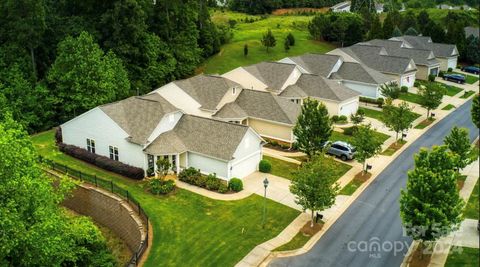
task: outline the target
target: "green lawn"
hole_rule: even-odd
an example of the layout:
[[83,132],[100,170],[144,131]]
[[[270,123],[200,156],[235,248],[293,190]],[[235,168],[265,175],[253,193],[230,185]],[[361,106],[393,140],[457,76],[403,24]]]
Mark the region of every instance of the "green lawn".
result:
[[475,91],[474,91],[468,90],[470,91],[465,91],[464,94],[459,98],[465,99],[470,97],[471,95],[475,94]]
[[351,195],[365,182],[358,179],[353,179],[353,180],[340,190],[339,195]]
[[[293,179],[293,172],[299,168],[299,165],[294,163],[289,162],[264,155],[263,158],[267,160],[271,163],[272,167],[271,174],[285,178],[290,180]],[[329,164],[333,165],[333,171],[332,175],[337,179],[341,177],[348,171],[352,168],[350,165],[339,162],[330,157],[326,157],[325,159]]]
[[[332,134],[330,138],[331,141],[342,141],[350,143],[352,143],[353,136],[347,135],[343,133],[341,133],[337,131],[332,131]],[[389,138],[390,138],[390,136],[379,132],[374,131],[374,138],[375,138],[383,143]]]
[[383,121],[383,112],[381,111],[376,110],[362,107],[360,107],[357,109],[363,111],[366,117],[368,117],[376,119],[380,121]]
[[446,106],[441,109],[444,110],[450,110],[454,108],[455,108],[455,106],[451,104],[447,104]]
[[[463,91],[463,89],[455,86],[449,85],[439,82],[435,81],[434,83],[443,87],[445,91],[445,95],[450,96],[454,96]],[[429,83],[430,83],[429,81],[417,80],[420,84],[425,86]]]
[[465,82],[468,84],[473,84],[477,81],[479,80],[479,76],[477,75],[473,76],[475,75],[470,75],[462,73],[456,72],[450,72],[452,73],[459,74],[465,76]]
[[423,129],[427,127],[428,126],[434,122],[432,121],[436,121],[435,120],[434,118],[432,118],[424,120],[414,127],[416,129]]
[[[276,61],[285,57],[300,55],[308,52],[315,53],[325,53],[335,48],[332,44],[311,40],[307,27],[308,23],[312,18],[312,16],[298,16],[294,15],[282,16],[269,15],[266,19],[262,19],[251,23],[246,23],[239,20],[247,17],[252,18],[260,18],[260,16],[250,16],[240,13],[215,11],[212,15],[212,20],[216,23],[227,23],[229,19],[236,19],[237,23],[233,30],[233,38],[230,43],[223,45],[219,53],[209,58],[196,72],[215,73],[224,73],[240,66],[245,66],[263,61]],[[263,46],[260,41],[263,35],[270,28],[276,39],[276,46],[270,49],[268,54]],[[289,51],[285,53],[284,46],[284,39],[290,31],[294,35],[295,39],[295,45],[291,47]],[[247,57],[243,55],[244,44],[248,44],[249,51]]]
[[447,267],[478,267],[480,263],[479,260],[479,248],[460,247],[452,246],[449,253],[447,260],[444,266]]
[[480,213],[479,204],[479,180],[477,180],[477,182],[467,203],[464,212],[465,218],[474,219],[479,219],[479,211]]
[[404,100],[405,101],[415,103],[417,104],[421,104],[422,103],[422,99],[420,95],[408,92],[406,93],[401,93],[399,97],[400,100]]
[[158,266],[161,262],[161,266],[233,266],[257,245],[278,235],[293,219],[299,215],[298,211],[272,201],[267,200],[267,220],[264,230],[261,224],[262,216],[263,198],[255,194],[245,199],[237,201],[216,201],[190,192],[185,190],[177,189],[175,193],[169,196],[155,196],[146,192],[142,182],[132,180],[103,170],[68,156],[58,151],[54,145],[53,131],[48,131],[32,137],[32,141],[40,154],[48,158],[90,174],[96,174],[100,177],[113,180],[121,187],[127,189],[141,204],[150,217],[153,228],[154,236],[150,254],[144,266]]
[[397,142],[390,145],[385,151],[381,152],[381,155],[391,156],[404,145],[407,141],[403,140],[397,140]]
[[274,251],[285,251],[294,250],[298,249],[302,247],[310,240],[311,236],[306,235],[301,232],[298,232],[292,239],[292,240],[285,244],[275,249]]

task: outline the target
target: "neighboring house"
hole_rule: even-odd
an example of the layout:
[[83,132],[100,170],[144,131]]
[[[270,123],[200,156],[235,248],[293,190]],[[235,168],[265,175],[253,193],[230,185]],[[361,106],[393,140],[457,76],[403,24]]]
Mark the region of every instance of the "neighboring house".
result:
[[280,96],[289,99],[295,103],[302,104],[304,99],[309,98],[314,98],[325,104],[330,115],[342,115],[349,116],[357,112],[359,104],[359,99],[360,93],[345,87],[340,80],[332,80],[313,74],[302,74],[295,84],[290,85],[281,92]]
[[187,114],[196,115],[204,117],[210,117],[222,107],[226,103],[234,101],[238,94],[242,89],[241,85],[223,77],[214,75],[205,75],[201,74],[187,79],[174,81],[157,89],[150,93],[158,93],[164,98],[176,107],[182,110]]
[[376,13],[382,13],[384,10],[384,4],[382,3],[376,3],[375,6]]
[[383,74],[362,64],[353,62],[345,62],[341,56],[324,54],[304,54],[304,55],[293,57],[289,57],[279,60],[282,62],[295,64],[305,73],[317,74],[323,77],[340,80],[344,86],[358,92],[363,96],[373,98],[381,97],[380,91],[380,87],[384,84],[394,81],[394,79]]
[[341,2],[329,8],[333,12],[350,12],[351,5],[351,1],[344,1],[346,2]]
[[402,41],[404,46],[408,48],[424,49],[432,51],[436,58],[440,63],[440,70],[446,71],[450,68],[455,69],[457,65],[457,62],[459,54],[456,45],[452,44],[434,43],[430,37],[426,36],[411,36],[405,35],[403,36],[389,38],[392,40]]
[[378,46],[384,47],[389,55],[394,56],[405,57],[409,58],[413,60],[417,68],[416,78],[424,80],[428,80],[428,76],[431,75],[438,76],[440,66],[440,62],[436,58],[432,50],[427,49],[407,48],[402,41],[375,39],[364,43],[363,44]]
[[275,95],[271,93],[248,89],[244,89],[239,94],[235,101],[224,105],[214,116],[214,118],[230,122],[234,122],[252,127],[258,133],[263,137],[271,139],[289,144],[293,143],[295,139],[292,130],[295,124],[301,109],[300,105],[294,103],[287,99]]
[[464,28],[466,38],[467,38],[472,35],[474,37],[479,38],[479,28],[477,27],[473,27],[469,26]]
[[247,126],[219,121],[185,114],[158,94],[151,94],[146,96],[136,97],[131,97],[121,101],[97,107],[61,125],[64,143],[84,148],[93,153],[108,157],[126,164],[144,169],[156,169],[155,161],[162,157],[168,158],[172,165],[172,171],[178,173],[181,169],[192,167],[199,169],[205,174],[216,173],[218,177],[228,180],[233,177],[242,178],[255,171],[262,156],[261,151],[263,141],[257,133]]
[[406,57],[392,56],[388,54],[385,48],[378,46],[359,44],[348,47],[334,49],[326,54],[342,56],[342,57],[345,62],[351,62],[363,64],[370,68],[380,72],[390,78],[395,80],[401,86],[413,87],[415,81],[415,77],[417,70],[416,66],[413,60]]

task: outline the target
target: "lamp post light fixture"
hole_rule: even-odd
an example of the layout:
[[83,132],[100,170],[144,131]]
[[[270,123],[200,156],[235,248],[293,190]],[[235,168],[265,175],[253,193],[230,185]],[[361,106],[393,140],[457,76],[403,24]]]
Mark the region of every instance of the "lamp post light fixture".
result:
[[267,178],[266,177],[263,181],[264,189],[264,200],[263,215],[262,224],[262,228],[265,228],[266,212],[266,195],[267,189],[269,182]]

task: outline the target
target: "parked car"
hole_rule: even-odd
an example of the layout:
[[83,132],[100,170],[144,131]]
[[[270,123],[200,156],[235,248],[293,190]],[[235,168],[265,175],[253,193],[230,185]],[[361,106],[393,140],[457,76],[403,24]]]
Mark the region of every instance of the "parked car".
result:
[[460,84],[466,83],[465,82],[465,76],[464,76],[460,74],[446,74],[443,76],[443,80],[445,80],[459,83]]
[[461,70],[465,72],[476,74],[479,74],[480,72],[480,68],[478,67],[472,66],[468,66],[466,67],[462,67]]
[[344,161],[350,160],[354,158],[356,153],[356,149],[350,144],[345,142],[339,141],[337,141],[332,143],[330,142],[326,142],[323,146],[328,146],[327,153],[328,154],[336,156],[340,158]]

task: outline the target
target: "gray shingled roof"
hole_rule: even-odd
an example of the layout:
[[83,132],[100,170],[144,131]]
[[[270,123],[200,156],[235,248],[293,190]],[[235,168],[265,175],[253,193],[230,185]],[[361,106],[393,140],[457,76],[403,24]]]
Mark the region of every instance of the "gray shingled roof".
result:
[[386,73],[400,74],[404,74],[411,60],[405,57],[389,56],[386,52],[385,48],[377,46],[357,44],[346,48],[340,48],[340,49],[360,62],[375,70]]
[[393,79],[385,75],[362,64],[357,63],[353,62],[344,62],[341,66],[338,71],[332,74],[331,78],[336,79],[340,79],[352,81],[356,81],[365,83],[374,84],[380,85],[393,80]]
[[308,53],[303,55],[294,57],[288,57],[295,63],[310,73],[320,75],[324,77],[328,77],[337,61],[339,60],[340,56],[335,55],[321,54],[314,54]]
[[257,64],[252,65],[242,68],[244,69],[262,82],[267,85],[267,86],[270,91],[279,92],[286,81],[297,65],[292,64],[276,62],[262,62]]
[[435,59],[434,53],[430,49],[425,49],[411,48],[401,47],[403,41],[374,39],[364,43],[372,45],[384,47],[388,54],[392,56],[405,57],[412,59],[417,65],[422,65],[429,66],[438,65],[439,61]]
[[272,93],[253,90],[244,89],[233,103],[228,103],[214,115],[214,117],[224,119],[242,119],[247,116],[249,117],[267,120],[291,125],[295,124],[301,109],[300,106],[287,99],[273,95]]
[[201,74],[184,80],[174,81],[174,85],[175,84],[182,89],[189,95],[199,103],[203,109],[211,110],[215,110],[217,106],[229,89],[233,87],[241,87],[240,85],[230,80],[220,76],[206,75]]
[[471,27],[469,26],[464,28],[465,34],[465,35],[467,38],[471,35],[475,36],[473,37],[479,38],[479,28],[477,27]]
[[436,43],[432,42],[431,38],[427,36],[415,36],[403,35],[405,36],[390,38],[393,39],[402,40],[406,42],[414,48],[432,50],[436,57],[449,57],[458,55],[457,53],[453,54],[457,45],[451,44]]
[[201,154],[215,158],[228,161],[232,159],[235,152],[249,128],[248,126],[220,121],[191,115],[183,115],[182,117],[173,129],[158,136],[144,151],[151,154],[158,154],[181,153],[187,151]]
[[145,144],[148,138],[164,116],[166,114],[179,110],[158,94],[152,94],[139,97],[131,97],[124,100],[100,106],[99,108],[127,133],[131,142],[139,144]]
[[307,74],[302,74],[300,78],[297,81],[295,85],[288,86],[279,96],[286,97],[313,97],[340,102],[360,95],[359,93],[348,88],[341,84],[341,82],[336,80],[330,80],[323,77],[317,75]]

